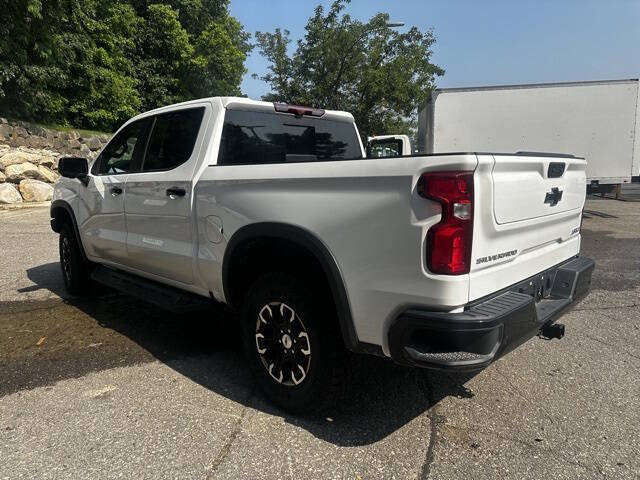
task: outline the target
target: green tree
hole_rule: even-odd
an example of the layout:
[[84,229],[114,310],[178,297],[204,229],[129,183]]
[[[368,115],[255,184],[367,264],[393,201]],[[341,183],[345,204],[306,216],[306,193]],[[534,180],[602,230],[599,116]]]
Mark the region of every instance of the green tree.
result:
[[5,2],[0,10],[0,108],[10,114],[24,113],[28,115],[46,112],[50,118],[59,119],[63,117],[67,102],[58,87],[60,80],[64,81],[64,73],[58,64],[50,60],[57,55],[55,36],[48,27],[57,23],[63,12],[63,6],[58,2],[45,3],[40,0],[23,0],[12,2]]
[[75,4],[68,18],[74,27],[69,33],[63,30],[55,35],[60,58],[58,64],[63,65],[65,81],[61,89],[67,104],[65,120],[74,125],[80,125],[103,130],[110,130],[116,125],[136,114],[141,106],[139,83],[136,78],[132,58],[135,53],[135,40],[141,27],[141,22],[130,5],[106,0],[93,0]]
[[146,19],[142,27],[138,41],[137,76],[140,82],[140,90],[142,97],[142,110],[148,110],[163,105],[174,103],[188,98],[186,89],[182,80],[186,74],[193,51],[189,35],[180,23],[178,14],[171,6],[164,4],[155,4],[148,7]]
[[111,130],[136,113],[168,104],[206,96],[238,94],[246,57],[251,48],[248,35],[237,21],[228,14],[228,0],[10,0],[0,10],[0,111],[3,115],[48,123],[68,123],[81,127]]
[[226,95],[241,95],[240,85],[243,76],[246,71],[244,64],[247,54],[253,48],[249,43],[249,36],[243,29],[242,25],[234,18],[227,15],[218,22],[210,22],[207,28],[200,33],[194,43],[195,53],[191,60],[188,88],[197,97],[202,97],[210,95],[214,92]]
[[384,133],[404,133],[415,128],[417,108],[426,101],[434,85],[434,78],[444,74],[444,70],[430,62],[435,37],[432,31],[422,32],[414,27],[401,34],[388,26],[389,14],[379,13],[365,23],[355,20],[343,11],[349,0],[335,0],[326,13],[322,6],[316,7],[314,15],[307,21],[305,37],[299,40],[293,53],[289,53],[290,31],[277,29],[273,33],[255,32],[260,53],[270,62],[268,72],[261,76],[253,75],[270,84],[271,92],[262,98],[268,101],[281,101],[323,108],[347,110],[353,114],[363,136]]
[[246,71],[244,63],[252,47],[248,35],[239,22],[228,14],[228,0],[132,0],[132,6],[145,21],[138,39],[137,68],[136,76],[141,83],[142,109],[146,110],[157,106],[200,97],[220,95],[239,95],[242,77]]

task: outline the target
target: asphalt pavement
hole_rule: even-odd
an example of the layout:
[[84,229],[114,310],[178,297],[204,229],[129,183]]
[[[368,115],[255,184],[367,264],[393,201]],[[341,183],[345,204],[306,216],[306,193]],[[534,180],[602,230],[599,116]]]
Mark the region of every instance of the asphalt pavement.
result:
[[350,396],[324,417],[298,418],[273,407],[255,388],[243,360],[234,316],[222,310],[180,317],[97,286],[92,297],[80,299],[66,296],[59,271],[56,235],[50,230],[45,207],[0,212],[0,479],[121,478],[319,479],[594,478],[640,479],[640,204],[590,197],[585,208],[582,252],[597,261],[591,295],[561,320],[568,330],[563,340],[546,341],[534,338],[478,374],[446,374],[399,367],[383,359],[353,356]]

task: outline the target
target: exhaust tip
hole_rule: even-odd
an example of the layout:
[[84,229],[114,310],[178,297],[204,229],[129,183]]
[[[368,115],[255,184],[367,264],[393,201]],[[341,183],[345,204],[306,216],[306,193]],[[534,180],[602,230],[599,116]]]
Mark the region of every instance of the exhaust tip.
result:
[[544,339],[550,340],[555,338],[560,339],[564,337],[565,331],[565,324],[555,323],[553,324],[545,325],[542,329],[540,333],[540,337]]

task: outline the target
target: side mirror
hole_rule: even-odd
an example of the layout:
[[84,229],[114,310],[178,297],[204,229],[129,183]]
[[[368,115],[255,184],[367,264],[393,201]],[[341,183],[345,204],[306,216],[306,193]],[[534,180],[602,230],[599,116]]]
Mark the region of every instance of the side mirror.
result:
[[88,183],[88,163],[85,158],[77,157],[68,157],[59,159],[58,171],[61,176],[68,178],[78,178],[86,187]]

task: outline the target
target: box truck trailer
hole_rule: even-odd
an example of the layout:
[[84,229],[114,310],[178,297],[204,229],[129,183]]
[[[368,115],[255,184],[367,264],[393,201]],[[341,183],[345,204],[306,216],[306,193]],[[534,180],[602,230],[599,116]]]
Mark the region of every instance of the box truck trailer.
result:
[[587,159],[587,191],[611,191],[617,185],[637,180],[640,173],[640,122],[639,79],[624,80],[496,86],[487,87],[435,89],[425,107],[419,113],[417,151],[423,153],[437,153],[471,151],[518,152],[541,152],[573,155]]

